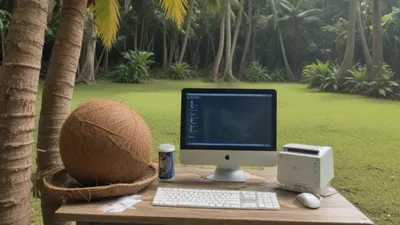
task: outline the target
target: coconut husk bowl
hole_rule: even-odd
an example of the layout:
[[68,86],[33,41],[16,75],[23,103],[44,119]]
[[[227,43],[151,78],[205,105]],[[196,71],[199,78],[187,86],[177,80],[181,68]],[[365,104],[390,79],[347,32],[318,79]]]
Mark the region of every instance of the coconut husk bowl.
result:
[[70,176],[64,168],[56,170],[45,175],[43,180],[45,185],[52,194],[58,197],[65,198],[69,200],[84,201],[98,200],[99,199],[114,197],[118,197],[128,195],[132,195],[140,192],[149,186],[157,178],[158,174],[158,167],[156,163],[152,163],[138,179],[131,183],[119,183],[106,185],[92,186],[83,186]]

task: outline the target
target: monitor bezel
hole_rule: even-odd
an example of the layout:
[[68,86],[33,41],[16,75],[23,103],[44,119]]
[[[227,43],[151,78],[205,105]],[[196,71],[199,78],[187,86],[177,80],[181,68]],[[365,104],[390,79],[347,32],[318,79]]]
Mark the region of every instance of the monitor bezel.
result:
[[[181,92],[181,109],[180,132],[180,150],[221,150],[244,151],[277,151],[277,91],[274,89],[255,89],[233,88],[184,88]],[[187,105],[186,96],[191,93],[213,93],[218,94],[220,93],[224,94],[228,93],[235,94],[270,94],[272,99],[272,134],[273,134],[271,146],[255,147],[257,146],[214,146],[192,145],[186,145],[185,141],[186,139],[186,111]]]

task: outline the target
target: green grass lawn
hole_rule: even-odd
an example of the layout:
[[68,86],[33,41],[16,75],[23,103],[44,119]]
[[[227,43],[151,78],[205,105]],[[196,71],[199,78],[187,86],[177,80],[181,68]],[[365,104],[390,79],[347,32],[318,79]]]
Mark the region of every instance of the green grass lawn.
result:
[[[400,103],[354,96],[316,92],[306,89],[305,85],[295,84],[276,84],[272,83],[264,84],[210,84],[194,81],[157,81],[150,84],[133,85],[129,84],[113,84],[105,82],[100,82],[91,86],[77,86],[74,93],[72,107],[74,108],[88,99],[101,97],[119,101],[137,111],[145,120],[152,131],[154,150],[155,154],[157,145],[168,142],[179,146],[180,107],[180,90],[185,87],[228,87],[272,88],[278,91],[278,148],[287,143],[298,143],[333,146],[334,150],[335,177],[332,185],[342,193],[347,199],[378,224],[400,224],[400,168],[399,164],[400,156]],[[34,211],[39,216],[40,211],[38,201],[34,200]],[[38,217],[36,222],[41,223]],[[40,91],[38,102],[40,104]]]

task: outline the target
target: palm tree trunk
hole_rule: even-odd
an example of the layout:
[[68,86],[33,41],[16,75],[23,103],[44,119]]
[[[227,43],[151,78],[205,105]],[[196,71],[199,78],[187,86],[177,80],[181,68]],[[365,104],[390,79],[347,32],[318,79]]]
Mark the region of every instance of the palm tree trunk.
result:
[[167,37],[165,27],[163,27],[163,32],[162,30],[163,34],[163,63],[162,61],[163,70],[165,71],[167,70],[168,60],[168,54]]
[[372,55],[372,76],[375,77],[379,76],[381,72],[383,65],[383,46],[382,33],[382,29],[381,20],[382,14],[381,10],[382,4],[381,0],[373,0],[373,29],[372,34],[373,38]]
[[245,69],[247,57],[247,55],[249,51],[251,37],[252,29],[252,17],[253,11],[252,0],[249,0],[248,19],[249,17],[248,25],[248,29],[246,35],[244,49],[241,59],[239,71],[240,76],[241,75],[243,75]]
[[0,224],[5,225],[30,224],[31,220],[31,183],[32,161],[32,149],[34,141],[35,122],[36,112],[36,101],[44,40],[45,30],[47,26],[47,15],[48,1],[38,0],[21,0],[15,5],[6,39],[5,57],[3,59],[0,77],[0,176]]
[[356,18],[357,12],[357,7],[358,5],[357,0],[350,0],[349,7],[349,15],[347,35],[347,44],[345,54],[342,62],[341,69],[341,74],[345,72],[353,66],[354,55],[355,45]]
[[193,55],[193,58],[194,68],[197,69],[200,62],[200,46],[202,42],[203,36],[202,38],[202,35],[196,43],[195,51]]
[[282,53],[285,67],[286,72],[287,76],[287,80],[289,81],[293,81],[295,80],[294,75],[288,62],[288,60],[286,54],[282,37],[279,25],[278,27],[278,32],[280,43]]
[[219,44],[216,56],[209,76],[211,81],[216,82],[217,82],[218,78],[218,74],[219,68],[223,54],[224,47],[225,33],[225,15],[226,14],[222,13],[220,21],[220,31]]
[[106,49],[103,67],[103,71],[107,72],[108,71],[109,59],[109,51],[110,50]]
[[181,49],[180,55],[178,61],[180,63],[182,62],[185,52],[188,39],[190,32],[192,16],[193,7],[194,3],[194,0],[188,0],[188,7],[187,18],[185,30],[185,34]]
[[136,23],[134,31],[135,32],[134,35],[134,51],[138,51],[138,29],[139,25],[140,24]]
[[96,37],[94,29],[94,16],[92,12],[89,12],[87,22],[85,35],[84,37],[85,41],[83,42],[86,49],[84,57],[83,69],[80,71],[79,76],[76,82],[76,83],[80,83],[89,84],[95,83],[95,73],[94,69],[95,65],[95,61]]
[[365,36],[364,31],[364,27],[362,21],[361,13],[358,3],[357,6],[357,24],[361,42],[362,47],[367,66],[367,70],[370,72],[371,72],[372,66],[372,61],[371,54],[370,56],[368,45]]
[[234,56],[234,55],[236,48],[237,41],[239,33],[242,20],[243,10],[243,4],[244,0],[240,0],[239,4],[240,4],[239,9],[238,16],[236,21],[234,35],[232,43],[231,52],[229,61],[230,65],[229,64],[230,73],[232,73],[232,67]]
[[212,55],[214,59],[216,56],[215,46],[214,39],[212,35],[209,36],[211,41],[211,45]]
[[143,41],[141,49],[142,51],[146,51],[146,47],[148,42],[149,32],[149,28],[150,24],[149,23],[145,21],[145,23],[143,24],[145,28],[144,30]]
[[106,52],[106,48],[103,48],[102,52],[99,59],[97,60],[96,65],[94,71],[95,74],[97,74],[99,70],[100,66],[101,63]]
[[61,200],[57,198],[47,191],[43,184],[42,179],[44,174],[49,171],[63,166],[59,151],[59,136],[62,125],[69,114],[75,79],[75,75],[78,65],[81,50],[83,33],[84,28],[87,0],[63,0],[60,22],[47,73],[42,95],[42,105],[40,114],[37,149],[38,149],[37,156],[38,173],[37,186],[41,195],[41,202],[44,225],[50,225],[56,223],[54,217],[54,213],[62,204]]
[[232,77],[233,77],[232,72],[229,68],[230,62],[229,62],[231,54],[232,43],[231,26],[231,7],[230,0],[226,0],[225,16],[227,17],[225,19],[226,33],[225,56],[225,65],[224,74],[223,76],[225,81],[230,81]]
[[180,48],[179,43],[180,43],[179,40],[180,36],[179,33],[177,33],[175,41],[174,50],[174,62],[177,62],[179,57]]
[[155,30],[151,32],[151,34],[150,38],[148,42],[147,51],[149,52],[153,51],[151,50],[154,42],[156,32]]
[[[250,49],[250,59],[253,60],[251,61],[256,60],[256,41],[258,30],[259,29],[253,29],[252,32],[251,51]],[[256,27],[257,20],[259,16],[260,12],[260,7],[258,7],[256,6],[255,16],[252,21],[253,21],[253,27]]]
[[144,35],[145,21],[143,16],[141,26],[141,33],[139,46],[139,50],[142,50],[144,42]]
[[175,50],[175,42],[176,42],[175,40],[177,35],[175,31],[172,31],[170,43],[170,49],[168,62],[168,66],[170,66],[173,62]]
[[210,46],[209,48],[210,44],[210,39],[211,38],[207,37],[207,41],[205,42],[207,42],[206,46],[207,46],[205,50],[206,51],[205,54],[205,59],[204,66],[207,66],[210,60]]
[[0,30],[0,42],[2,55],[2,59],[6,58],[5,57],[5,34],[2,23],[0,20],[0,26],[1,24],[0,28],[3,28],[1,29]]
[[299,25],[297,21],[294,21],[294,27],[293,44],[293,69],[294,75],[296,78],[297,70],[297,57],[298,49],[299,29]]

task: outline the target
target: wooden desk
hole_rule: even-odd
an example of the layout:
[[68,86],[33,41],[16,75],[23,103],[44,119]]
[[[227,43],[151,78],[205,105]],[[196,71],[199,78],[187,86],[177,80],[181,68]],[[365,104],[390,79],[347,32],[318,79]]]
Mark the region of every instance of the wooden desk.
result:
[[[350,225],[373,224],[373,222],[362,213],[342,196],[338,193],[323,199],[321,203],[321,208],[314,210],[308,209],[299,204],[295,198],[296,194],[277,189],[276,173],[276,169],[258,170],[245,170],[251,177],[246,183],[238,184],[232,184],[212,183],[203,177],[211,173],[212,169],[203,169],[191,167],[178,167],[176,173],[176,179],[171,183],[160,183],[156,181],[146,190],[141,193],[141,202],[134,206],[135,209],[128,209],[121,213],[105,213],[99,210],[100,206],[117,201],[115,199],[86,203],[68,203],[61,207],[56,213],[57,219],[64,221],[76,221],[81,224],[102,223],[158,224],[197,225],[217,224],[226,225],[253,224],[251,225],[284,224],[331,224]],[[161,187],[174,187],[228,189],[274,191],[278,194],[281,210],[277,211],[251,210],[233,210],[186,208],[154,207],[151,205],[156,188]]]

